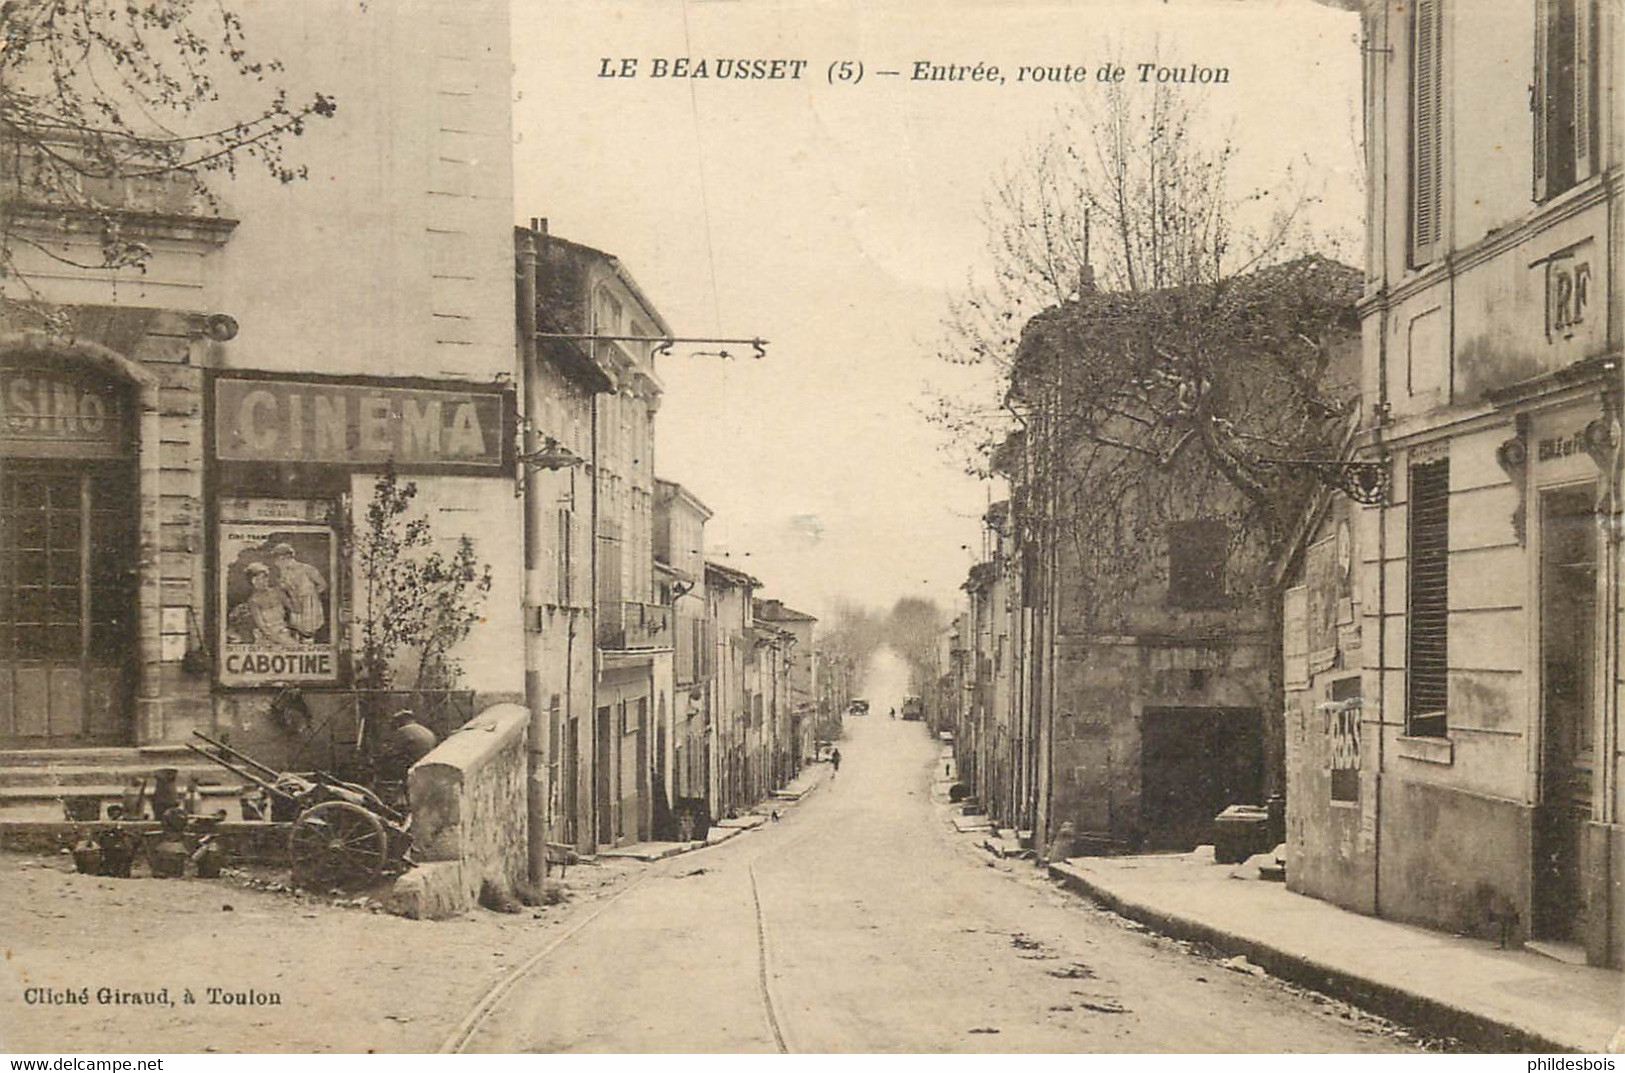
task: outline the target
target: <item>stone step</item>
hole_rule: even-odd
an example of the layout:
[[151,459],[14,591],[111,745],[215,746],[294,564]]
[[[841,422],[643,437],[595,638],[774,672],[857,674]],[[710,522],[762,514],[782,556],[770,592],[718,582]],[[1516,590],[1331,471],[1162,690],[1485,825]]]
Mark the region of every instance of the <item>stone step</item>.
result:
[[68,762],[16,765],[0,761],[0,789],[31,787],[36,788],[73,788],[114,783],[122,788],[133,779],[146,779],[149,793],[155,782],[155,771],[165,767],[175,768],[179,772],[178,783],[183,790],[188,780],[194,777],[203,785],[230,783],[234,785],[242,781],[218,765],[205,761],[189,753],[190,761],[155,762],[150,759],[115,763],[90,763]]
[[[65,801],[82,802],[87,811],[78,815],[94,814],[98,818],[107,816],[107,805],[123,802],[124,790],[123,785],[103,783],[69,787],[0,786],[0,821],[36,820],[58,821],[66,819]],[[205,813],[224,808],[234,817],[239,813],[234,804],[241,790],[237,785],[199,785],[200,806]],[[150,814],[150,795],[145,808]]]
[[[0,802],[15,801],[54,800],[66,797],[99,797],[111,800],[122,800],[125,789],[124,784],[103,782],[66,786],[20,786],[0,785]],[[242,783],[219,784],[206,784],[200,782],[198,788],[201,797],[235,797],[240,793]],[[149,782],[148,799],[150,804],[151,787]]]
[[0,750],[0,768],[29,767],[68,764],[74,765],[111,763],[138,762],[142,757],[142,751],[134,747],[103,746],[78,748],[67,747],[53,748]]

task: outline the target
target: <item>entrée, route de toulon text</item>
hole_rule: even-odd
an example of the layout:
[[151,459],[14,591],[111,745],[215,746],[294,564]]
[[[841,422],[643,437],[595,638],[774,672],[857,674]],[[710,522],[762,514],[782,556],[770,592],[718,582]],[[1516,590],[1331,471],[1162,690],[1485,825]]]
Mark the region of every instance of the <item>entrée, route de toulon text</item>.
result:
[[[807,59],[656,57],[601,57],[597,78],[697,79],[702,80],[801,81],[810,63]],[[1093,81],[1109,83],[1129,81],[1183,84],[1222,84],[1230,82],[1230,68],[1195,64],[1172,66],[1145,62],[1128,65],[1107,63],[1093,70]],[[998,65],[989,64],[938,63],[917,59],[899,69],[874,72],[881,75],[902,76],[913,82],[969,82],[1005,84],[1007,77]],[[1014,82],[1080,83],[1092,80],[1087,64],[1050,64],[1046,65],[1023,65],[1015,69]],[[850,60],[831,64],[830,82],[861,81],[862,65]]]

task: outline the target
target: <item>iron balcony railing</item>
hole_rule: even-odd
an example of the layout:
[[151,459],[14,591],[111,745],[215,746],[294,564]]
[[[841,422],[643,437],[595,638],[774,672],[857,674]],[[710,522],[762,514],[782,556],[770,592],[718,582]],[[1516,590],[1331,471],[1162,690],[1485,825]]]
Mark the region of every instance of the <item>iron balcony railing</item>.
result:
[[610,650],[631,650],[673,647],[674,641],[670,607],[636,602],[614,602],[600,605],[595,636],[598,648]]

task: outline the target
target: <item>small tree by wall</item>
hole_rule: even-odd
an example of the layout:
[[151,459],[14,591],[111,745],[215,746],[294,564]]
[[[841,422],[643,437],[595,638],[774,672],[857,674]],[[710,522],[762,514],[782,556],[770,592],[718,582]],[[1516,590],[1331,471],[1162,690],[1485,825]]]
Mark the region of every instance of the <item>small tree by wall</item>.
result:
[[448,690],[456,687],[462,668],[452,652],[472,631],[493,581],[491,567],[479,561],[471,538],[462,535],[452,556],[433,550],[434,536],[428,517],[411,514],[418,487],[412,481],[403,482],[391,467],[377,478],[357,545],[361,637],[356,679],[361,688],[382,690],[394,687],[403,664],[410,661],[417,690]]

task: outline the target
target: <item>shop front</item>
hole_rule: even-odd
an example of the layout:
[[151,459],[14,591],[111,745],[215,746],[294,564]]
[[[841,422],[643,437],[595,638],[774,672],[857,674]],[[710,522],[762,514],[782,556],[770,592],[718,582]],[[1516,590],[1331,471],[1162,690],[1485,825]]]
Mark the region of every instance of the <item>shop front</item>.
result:
[[18,345],[0,350],[0,749],[32,749],[131,744],[135,736],[134,701],[139,683],[141,488],[137,428],[146,376],[134,365],[100,348]]
[[[417,492],[407,518],[425,527],[439,546],[469,535],[487,562],[521,545],[513,489],[514,395],[501,384],[231,371],[214,374],[208,393],[211,438],[208,517],[211,550],[206,624],[210,645],[216,722],[259,753],[345,765],[352,757],[380,682],[369,680],[359,657],[366,617],[396,580],[388,571],[369,573],[357,556],[359,535],[375,509],[379,475],[392,470]],[[517,591],[517,565],[499,561],[497,593]],[[408,672],[397,675],[393,684],[410,693],[418,685]],[[413,706],[410,700],[394,695],[377,703]]]

